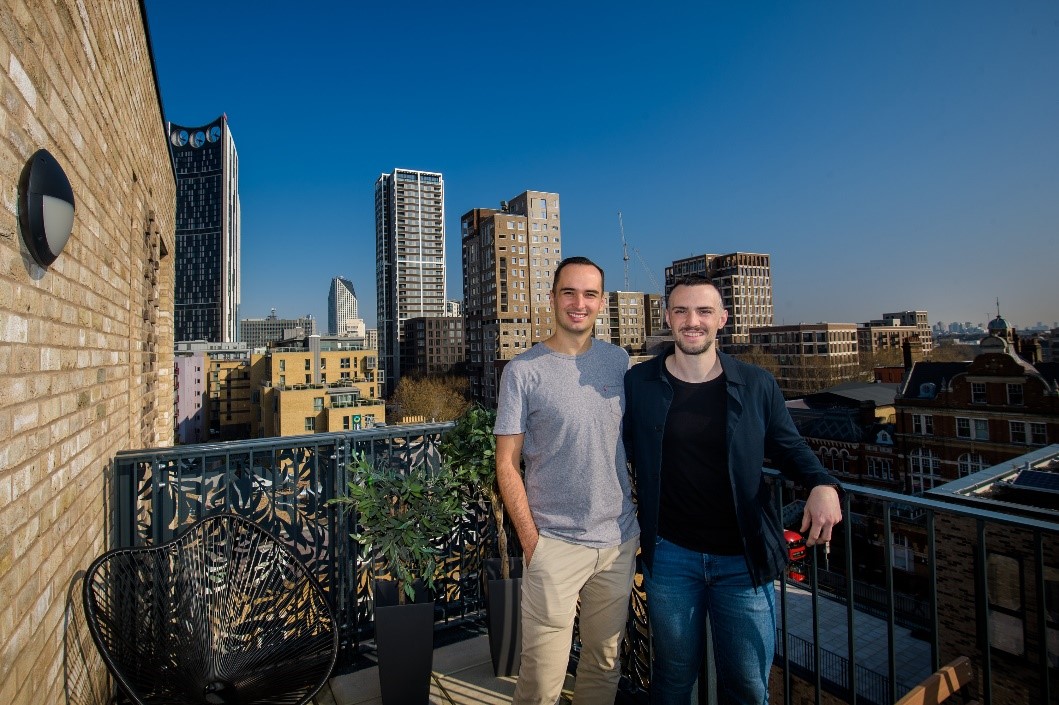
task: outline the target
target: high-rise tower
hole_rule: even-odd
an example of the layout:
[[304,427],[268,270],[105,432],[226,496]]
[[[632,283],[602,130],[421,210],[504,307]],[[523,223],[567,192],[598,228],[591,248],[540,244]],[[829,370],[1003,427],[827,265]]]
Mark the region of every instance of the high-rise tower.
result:
[[379,356],[382,369],[379,379],[386,381],[382,391],[388,395],[400,377],[400,347],[404,321],[409,318],[444,316],[446,299],[445,282],[444,184],[441,173],[399,169],[395,169],[393,173],[380,175],[375,184],[377,316]]
[[506,362],[535,343],[551,336],[554,326],[549,296],[555,269],[562,258],[558,193],[526,191],[509,201],[502,201],[500,209],[476,208],[461,217],[465,332],[467,343],[468,374],[472,398],[491,408],[496,407],[498,379]]
[[717,334],[718,347],[725,352],[742,352],[750,348],[750,327],[772,326],[773,322],[773,309],[770,258],[770,254],[737,252],[723,255],[705,254],[674,261],[665,271],[665,284],[667,296],[677,279],[686,275],[696,274],[710,278],[717,287],[721,295],[722,302],[729,312],[728,322]]
[[204,340],[212,342],[233,342],[237,340],[238,311],[240,300],[240,207],[238,189],[238,158],[226,117],[223,115],[211,123],[200,127],[185,127],[168,123],[171,152],[177,179],[176,218],[176,266],[174,317],[175,341]]
[[352,282],[342,277],[334,277],[331,282],[328,298],[328,335],[345,335],[359,321],[357,296]]

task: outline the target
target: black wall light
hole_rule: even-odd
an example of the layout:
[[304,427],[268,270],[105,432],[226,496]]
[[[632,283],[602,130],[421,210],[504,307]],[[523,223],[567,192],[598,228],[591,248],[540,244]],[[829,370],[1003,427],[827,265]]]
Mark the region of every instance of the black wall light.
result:
[[55,261],[65,246],[72,232],[75,203],[71,186],[66,174],[55,158],[46,149],[40,149],[29,160],[22,171],[19,183],[19,224],[23,239],[34,259],[43,267],[48,267]]

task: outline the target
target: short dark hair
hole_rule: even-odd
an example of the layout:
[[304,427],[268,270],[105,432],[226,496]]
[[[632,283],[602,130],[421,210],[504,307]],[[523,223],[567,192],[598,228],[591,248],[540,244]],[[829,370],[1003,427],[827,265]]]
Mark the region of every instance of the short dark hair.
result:
[[560,262],[555,271],[551,290],[554,294],[556,291],[556,285],[559,280],[561,271],[568,265],[588,265],[594,267],[599,271],[601,278],[601,287],[603,287],[604,281],[604,273],[601,267],[586,257],[580,256],[573,256],[565,259]]
[[719,286],[711,279],[705,276],[697,274],[684,275],[678,278],[667,291],[665,303],[665,308],[668,310],[671,292],[679,286],[685,286],[689,287],[696,286],[711,286],[716,290],[721,301],[722,308],[724,307],[724,303]]

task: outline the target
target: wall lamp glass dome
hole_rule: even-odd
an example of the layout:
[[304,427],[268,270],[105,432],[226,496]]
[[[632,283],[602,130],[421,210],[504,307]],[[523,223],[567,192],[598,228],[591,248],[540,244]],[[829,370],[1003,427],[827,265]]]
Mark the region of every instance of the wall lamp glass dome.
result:
[[56,260],[69,240],[73,226],[75,203],[70,182],[57,160],[45,149],[40,149],[29,160],[22,171],[19,183],[19,207],[18,218],[23,240],[36,262],[43,267],[48,267]]

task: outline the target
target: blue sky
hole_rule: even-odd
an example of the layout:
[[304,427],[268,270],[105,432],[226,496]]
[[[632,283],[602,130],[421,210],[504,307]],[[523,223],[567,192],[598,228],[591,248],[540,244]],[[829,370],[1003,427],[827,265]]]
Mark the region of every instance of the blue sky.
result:
[[630,289],[653,289],[640,257],[659,282],[670,261],[695,254],[746,251],[772,254],[775,323],[806,321],[864,322],[886,311],[927,308],[931,321],[983,321],[994,315],[997,296],[1005,317],[1021,326],[1059,321],[1059,2],[1039,1],[704,2],[448,3],[211,2],[146,0],[166,117],[191,127],[227,114],[239,154],[242,215],[242,317],[316,315],[325,326],[329,278],[339,274],[353,280],[368,325],[375,320],[373,182],[397,167],[441,171],[445,178],[449,298],[462,298],[459,217],[473,207],[493,207],[529,188],[560,193],[564,255],[592,256],[606,271],[608,288],[621,288],[624,279],[618,210],[628,239]]

